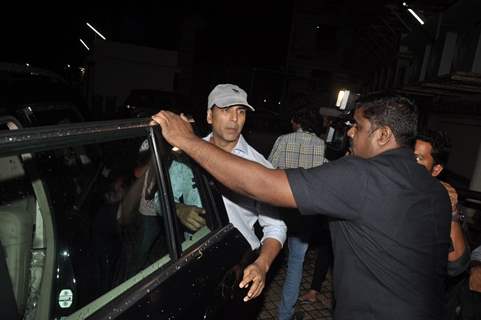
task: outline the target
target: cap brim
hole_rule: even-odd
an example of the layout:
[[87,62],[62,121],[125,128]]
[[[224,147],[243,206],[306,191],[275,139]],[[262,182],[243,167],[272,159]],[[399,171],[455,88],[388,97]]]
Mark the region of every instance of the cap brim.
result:
[[222,107],[220,108],[224,108],[233,106],[237,105],[244,106],[248,108],[252,111],[255,111],[255,107],[254,109],[251,105],[242,103],[232,103],[234,104],[229,104]]
[[255,108],[248,104],[242,103],[236,103],[228,104],[221,106],[218,105],[214,103],[207,109],[211,109],[214,105],[218,107],[219,108],[224,108],[231,107],[236,105],[243,106],[247,107],[250,111],[255,111]]

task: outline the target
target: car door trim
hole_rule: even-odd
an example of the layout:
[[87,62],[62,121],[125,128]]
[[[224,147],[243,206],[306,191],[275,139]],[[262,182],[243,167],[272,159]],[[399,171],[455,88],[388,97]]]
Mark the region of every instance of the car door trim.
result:
[[[88,304],[71,315],[65,318],[66,320],[83,319],[87,318],[92,320],[101,319],[114,319],[120,315],[158,287],[162,283],[194,260],[201,259],[204,252],[225,238],[231,232],[235,229],[231,223],[224,227],[210,234],[206,240],[198,246],[187,252],[173,263],[166,264],[164,269],[157,270],[146,276],[120,294],[115,295],[115,288]],[[104,300],[104,302],[96,305],[99,300]]]

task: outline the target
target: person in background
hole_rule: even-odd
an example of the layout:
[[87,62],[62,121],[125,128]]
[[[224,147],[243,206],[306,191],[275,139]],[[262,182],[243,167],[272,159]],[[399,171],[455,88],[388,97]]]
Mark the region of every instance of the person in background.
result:
[[[439,177],[443,170],[449,157],[450,145],[447,135],[443,132],[426,129],[417,136],[414,152],[418,163],[424,166],[433,177]],[[452,186],[445,182],[441,181],[442,185],[447,189],[451,203],[452,218],[450,235],[451,241],[451,248],[448,257],[448,276],[455,277],[460,275],[468,268],[470,255],[470,251],[467,245],[459,219],[458,198],[456,190]]]
[[[288,226],[288,255],[287,270],[278,311],[278,320],[285,320],[292,319],[294,315],[294,308],[299,295],[299,290],[302,279],[304,258],[308,248],[311,236],[316,232],[316,236],[323,235],[318,254],[313,282],[314,288],[319,288],[332,261],[332,252],[328,225],[324,217],[317,216],[305,217],[300,216],[298,212],[292,212],[284,215]],[[325,150],[325,142],[318,135],[322,128],[322,118],[315,109],[304,107],[294,112],[291,121],[293,132],[279,137],[274,144],[268,159],[274,167],[282,169],[295,168],[312,168],[323,164],[327,161],[324,156]]]
[[[451,204],[452,217],[450,234],[451,244],[447,260],[447,271],[448,277],[446,278],[447,308],[447,316],[449,320],[457,319],[463,288],[470,261],[470,250],[465,239],[464,233],[459,219],[458,196],[456,190],[449,184],[443,181],[440,181],[448,193]],[[418,163],[425,167],[432,176],[438,178],[443,171],[449,158],[450,146],[449,140],[445,132],[426,129],[418,134],[414,151]]]

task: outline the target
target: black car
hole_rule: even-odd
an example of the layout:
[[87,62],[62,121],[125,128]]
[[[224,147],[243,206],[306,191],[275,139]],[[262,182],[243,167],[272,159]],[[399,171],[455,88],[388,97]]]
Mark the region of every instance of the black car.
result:
[[[244,293],[238,287],[243,268],[253,259],[249,245],[243,237],[228,221],[223,202],[215,182],[184,154],[174,149],[162,139],[158,126],[150,126],[148,118],[62,125],[14,130],[3,130],[0,134],[0,249],[0,281],[3,295],[0,313],[5,320],[7,314],[18,313],[12,317],[30,319],[212,319],[226,300],[241,299]],[[196,230],[186,229],[177,212],[180,205],[190,205],[187,194],[179,195],[178,182],[185,181],[205,212],[205,224]],[[182,172],[170,170],[175,162],[182,164]]]
[[26,127],[49,125],[64,123],[81,122],[88,118],[86,103],[81,97],[77,90],[71,85],[61,76],[49,70],[22,65],[7,63],[0,63],[0,117],[8,117],[13,118],[17,126]]
[[151,116],[159,111],[160,108],[166,109],[173,109],[178,108],[187,113],[191,113],[191,106],[188,98],[182,94],[170,91],[155,90],[149,89],[136,89],[131,90],[124,103],[120,108],[118,118],[139,118]]

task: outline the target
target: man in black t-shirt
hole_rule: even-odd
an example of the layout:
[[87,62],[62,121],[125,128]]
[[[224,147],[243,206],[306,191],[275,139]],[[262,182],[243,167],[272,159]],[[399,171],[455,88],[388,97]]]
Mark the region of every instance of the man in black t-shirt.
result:
[[[417,115],[414,104],[402,97],[385,96],[365,99],[357,103],[354,117],[355,123],[348,133],[352,141],[352,155],[313,169],[272,170],[236,157],[203,142],[193,134],[190,125],[182,118],[172,113],[161,111],[152,118],[161,125],[163,134],[167,141],[183,150],[221,182],[233,190],[274,205],[298,208],[302,214],[322,214],[334,218],[330,225],[335,259],[333,272],[336,301],[335,319],[429,319],[438,320],[443,318],[444,298],[444,279],[446,272],[446,257],[448,253],[451,215],[449,197],[444,187],[421,166],[417,164],[412,149],[412,143],[416,135]],[[242,282],[241,287],[250,285]]]

